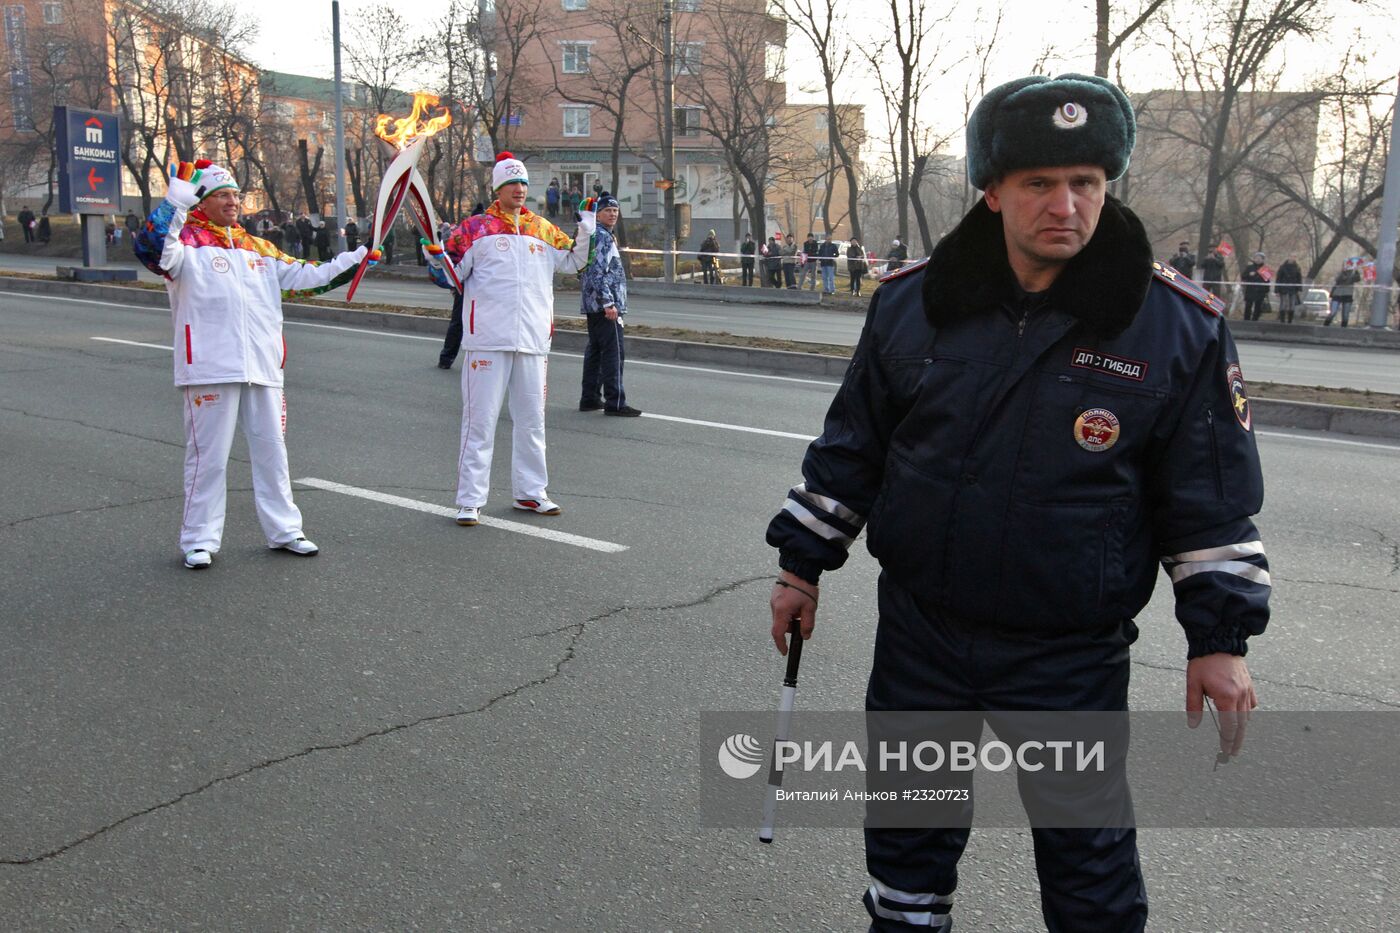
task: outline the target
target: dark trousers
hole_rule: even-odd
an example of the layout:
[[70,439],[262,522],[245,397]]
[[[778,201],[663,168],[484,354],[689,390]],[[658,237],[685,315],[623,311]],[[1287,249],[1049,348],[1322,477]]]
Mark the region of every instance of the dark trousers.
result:
[[446,334],[443,347],[440,353],[439,365],[446,369],[452,365],[460,351],[463,335],[463,298],[461,293],[455,293],[454,296],[450,321]]
[[627,406],[623,381],[623,370],[625,359],[623,340],[624,327],[622,317],[610,322],[603,312],[586,314],[588,341],[584,354],[581,399],[581,403],[597,403],[601,392],[604,409],[616,410]]
[[781,267],[776,265],[768,265],[766,268],[766,275],[768,287],[777,288],[783,288]]
[[1245,301],[1244,319],[1258,321],[1267,304],[1267,292],[1256,294],[1251,294],[1247,289]]
[[27,225],[21,224],[25,244],[34,242],[34,230]]
[[743,259],[741,262],[741,285],[748,288],[754,284],[754,261],[750,259]]
[[861,286],[864,272],[852,272],[850,281],[852,294],[858,296],[861,294]]
[[[954,624],[917,603],[910,593],[882,573],[879,582],[879,620],[872,671],[867,692],[867,710],[1040,711],[1083,710],[1126,711],[1130,644],[1137,632],[1130,622],[1111,632],[1026,638]],[[1036,868],[1041,888],[1042,915],[1050,933],[1139,933],[1146,928],[1147,906],[1134,829],[1034,829],[1032,833]],[[867,866],[872,877],[887,890],[876,905],[866,896],[873,919],[870,931],[910,931],[916,927],[881,915],[876,909],[899,910],[901,902],[916,905],[922,895],[951,896],[957,885],[957,865],[971,833],[967,828],[866,829]],[[1029,789],[1021,785],[1023,802]]]
[[798,287],[796,277],[796,264],[784,262],[782,266],[783,275],[785,287],[789,289],[795,289]]

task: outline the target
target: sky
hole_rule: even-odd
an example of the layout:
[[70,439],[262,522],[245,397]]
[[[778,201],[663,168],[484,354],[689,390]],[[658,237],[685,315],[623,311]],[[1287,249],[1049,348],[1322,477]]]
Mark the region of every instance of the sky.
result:
[[[989,86],[1023,75],[1048,45],[1055,50],[1047,62],[1047,72],[1093,71],[1093,0],[1000,0],[1004,13]],[[1383,52],[1374,55],[1361,67],[1374,77],[1394,76],[1400,69],[1400,0],[1327,0],[1334,24],[1318,42],[1291,41],[1281,58],[1289,86],[1302,87],[1313,77],[1336,69],[1344,51],[1356,42]],[[258,38],[248,50],[251,60],[263,68],[326,77],[332,77],[331,0],[238,0],[238,7],[252,16],[259,26]],[[1160,43],[1165,38],[1158,29],[1144,34],[1140,47],[1123,57],[1123,84],[1131,91],[1143,91],[1175,84]],[[947,62],[955,60],[974,36],[987,34],[996,4],[987,0],[958,0],[949,21],[937,34]],[[443,4],[434,0],[341,0],[341,28],[343,41],[357,12],[380,6],[392,7],[410,21],[426,23],[440,14]],[[958,147],[963,108],[960,90],[949,89],[924,105],[923,117],[950,135],[950,144]],[[878,99],[867,76],[855,75],[843,82],[847,102],[866,104],[869,135],[878,136],[884,122]],[[802,87],[792,76],[812,72],[801,38],[790,31],[788,43],[789,98],[803,100]],[[852,12],[852,40],[865,41],[879,29],[871,11],[881,8],[865,0],[848,0]],[[1188,29],[1200,26],[1189,21],[1180,25]]]

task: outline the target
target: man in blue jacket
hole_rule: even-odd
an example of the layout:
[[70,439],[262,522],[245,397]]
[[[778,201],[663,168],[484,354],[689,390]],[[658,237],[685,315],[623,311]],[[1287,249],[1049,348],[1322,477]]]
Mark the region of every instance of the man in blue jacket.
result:
[[[925,261],[886,278],[875,294],[848,373],[803,464],[803,477],[767,530],[782,569],[771,599],[773,637],[781,653],[791,623],[812,635],[820,573],[840,567],[863,527],[880,566],[878,632],[865,706],[872,711],[1126,711],[1130,648],[1161,563],[1171,580],[1187,644],[1186,709],[1197,723],[1207,696],[1221,712],[1222,743],[1237,752],[1256,696],[1244,659],[1247,639],[1266,628],[1270,580],[1253,515],[1262,507],[1262,481],[1245,384],[1220,301],[1174,270],[1153,262],[1143,225],[1105,187],[1125,171],[1135,136],[1133,110],[1120,90],[1101,78],[1022,78],[994,89],[979,103],[968,126],[967,171],[984,197]],[[1049,931],[1142,931],[1148,911],[1133,828],[1032,830],[1044,918]],[[866,830],[871,930],[949,929],[958,864],[969,830],[943,827]]]
[[602,410],[609,416],[638,417],[643,412],[628,405],[623,384],[623,368],[625,357],[623,338],[627,296],[626,275],[613,234],[613,229],[620,215],[620,204],[609,192],[602,192],[597,198],[586,201],[596,209],[597,227],[593,235],[590,262],[581,275],[581,313],[587,317],[588,341],[584,355],[581,398],[579,410],[584,412]]

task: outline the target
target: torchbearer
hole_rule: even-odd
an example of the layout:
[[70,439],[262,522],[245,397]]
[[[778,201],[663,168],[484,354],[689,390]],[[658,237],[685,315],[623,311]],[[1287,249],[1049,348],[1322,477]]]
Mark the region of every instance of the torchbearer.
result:
[[293,501],[284,437],[287,414],[282,378],[287,352],[282,332],[282,294],[319,294],[347,283],[361,259],[372,265],[380,257],[366,246],[339,255],[324,264],[295,259],[237,225],[242,196],[231,173],[202,159],[171,165],[167,197],[151,214],[133,243],[137,257],[153,272],[165,278],[173,312],[175,385],[181,389],[185,435],[185,500],[180,538],[185,568],[206,569],[220,548],[225,516],[227,463],[235,427],[241,425],[249,446],[256,509],[268,546],[303,556],[315,556],[319,548],[303,535],[302,516]]
[[492,184],[498,198],[482,214],[464,219],[448,237],[446,247],[428,247],[430,273],[439,286],[449,288],[451,274],[462,284],[466,358],[462,370],[463,411],[458,469],[457,524],[475,526],[488,495],[495,429],[502,403],[508,394],[513,426],[511,483],[514,509],[556,516],[563,510],[547,496],[545,425],[546,370],[553,329],[553,278],[555,271],[578,272],[588,265],[590,238],[597,222],[593,211],[582,212],[576,241],[525,207],[529,178],[524,164],[508,152],[501,152],[493,166]]

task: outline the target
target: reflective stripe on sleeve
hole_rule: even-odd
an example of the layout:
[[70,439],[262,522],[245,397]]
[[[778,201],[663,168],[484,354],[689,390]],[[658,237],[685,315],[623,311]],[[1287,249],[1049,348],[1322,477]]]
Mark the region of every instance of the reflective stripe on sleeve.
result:
[[797,520],[811,531],[824,539],[840,544],[843,548],[849,548],[855,539],[817,516],[804,505],[792,498],[788,498],[784,504],[783,510],[794,516]]
[[1267,569],[1246,559],[1252,557],[1264,558],[1264,551],[1261,540],[1246,542],[1184,552],[1164,557],[1162,563],[1174,585],[1199,573],[1224,573],[1234,575],[1263,586],[1271,586],[1271,580]]
[[858,528],[863,527],[865,518],[836,500],[807,490],[805,483],[794,486],[789,495],[796,495],[800,498],[849,523]]

